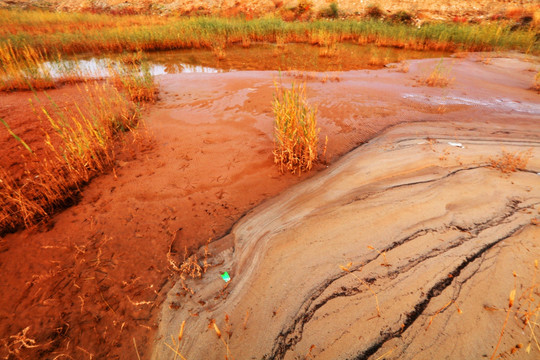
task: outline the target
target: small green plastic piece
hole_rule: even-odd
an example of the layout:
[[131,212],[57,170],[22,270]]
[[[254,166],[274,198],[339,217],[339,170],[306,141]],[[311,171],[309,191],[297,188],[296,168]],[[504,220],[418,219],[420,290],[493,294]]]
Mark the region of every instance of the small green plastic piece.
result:
[[231,279],[228,273],[229,272],[223,272],[225,273],[221,274],[222,279],[226,282],[229,282]]

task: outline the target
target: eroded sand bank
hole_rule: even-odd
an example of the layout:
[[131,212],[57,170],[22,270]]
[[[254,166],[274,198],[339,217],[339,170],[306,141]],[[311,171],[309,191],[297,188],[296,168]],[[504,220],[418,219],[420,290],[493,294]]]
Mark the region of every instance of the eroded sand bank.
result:
[[[259,208],[235,226],[231,234],[221,240],[224,250],[210,248],[215,266],[200,280],[187,283],[195,292],[194,296],[179,296],[183,291],[179,283],[170,293],[168,301],[182,304],[178,311],[165,306],[161,331],[162,341],[177,333],[181,322],[186,319],[186,333],[182,348],[188,358],[218,359],[224,357],[225,349],[208,325],[213,318],[223,331],[225,313],[232,320],[231,353],[241,359],[281,358],[292,359],[306,355],[314,344],[312,355],[324,359],[377,357],[393,349],[392,358],[479,358],[492,353],[506,313],[485,310],[485,306],[504,309],[514,285],[513,270],[517,273],[516,286],[522,293],[534,280],[534,261],[540,256],[540,229],[532,223],[540,216],[540,143],[537,133],[529,137],[514,136],[511,125],[507,140],[489,138],[492,128],[483,126],[459,137],[463,148],[448,145],[455,139],[447,135],[454,129],[440,124],[407,124],[392,130],[352,153],[324,173],[296,186]],[[532,149],[532,156],[526,168],[508,175],[487,166],[487,159],[502,146],[511,152]],[[501,351],[528,341],[518,321],[511,321],[507,328]],[[224,284],[219,271],[228,271],[232,279],[224,297],[218,296]],[[172,352],[158,343],[154,358],[167,358]],[[463,312],[451,305],[432,320],[431,316],[452,300]],[[428,133],[434,140],[429,143],[416,132]],[[349,263],[350,274],[338,267]],[[381,315],[377,317],[377,300]]]

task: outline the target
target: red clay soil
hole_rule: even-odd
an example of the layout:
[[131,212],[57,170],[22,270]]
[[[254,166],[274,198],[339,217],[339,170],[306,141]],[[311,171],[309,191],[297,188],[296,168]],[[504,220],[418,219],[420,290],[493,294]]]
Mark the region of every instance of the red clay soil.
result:
[[[41,108],[42,104],[49,111],[53,110],[49,101],[46,96],[46,93],[52,95],[56,104],[61,108],[71,105],[73,112],[73,104],[77,102],[80,93],[69,87],[62,89],[36,93],[36,97],[32,92],[18,92],[7,95],[3,94],[0,98],[0,118],[5,119],[15,134],[24,140],[39,157],[44,156],[48,149],[45,143],[45,133],[54,133],[50,125],[47,121],[41,121],[37,119],[37,114],[44,118]],[[0,162],[0,167],[4,168],[15,178],[21,178],[26,162],[31,169],[33,162],[37,161],[12,135],[2,126],[2,131],[0,131],[0,143],[2,144]]]
[[[169,260],[181,263],[185,248],[189,251],[224,235],[240,217],[258,204],[326,167],[321,163],[310,175],[280,175],[272,161],[272,100],[275,72],[233,72],[222,74],[186,74],[168,75],[160,78],[161,101],[146,110],[144,116],[150,141],[145,140],[133,147],[128,146],[119,157],[114,171],[94,179],[83,191],[79,203],[34,228],[5,236],[0,243],[0,357],[10,359],[144,359],[150,357],[160,308],[175,276]],[[538,95],[526,89],[529,74],[521,62],[485,65],[468,59],[457,59],[451,68],[456,81],[447,89],[420,87],[416,80],[435,67],[438,60],[413,61],[409,74],[392,70],[348,72],[339,75],[339,81],[322,81],[324,74],[307,82],[310,103],[317,104],[322,137],[329,136],[327,159],[330,163],[387,127],[405,121],[472,121],[492,121],[504,125],[505,121],[528,123],[539,114],[527,112],[527,104],[535,104]],[[28,103],[29,93],[0,94],[0,114],[30,146],[37,147],[42,132]],[[15,166],[23,152],[17,143],[0,128],[1,165]],[[488,101],[496,96],[513,99],[510,105],[478,105],[456,101],[441,106],[436,100],[440,97],[448,99],[451,94]],[[77,102],[73,89],[68,86],[48,92],[51,97]]]
[[[181,262],[185,250],[190,251],[208,240],[222,236],[241,215],[262,201],[305,177],[278,174],[273,165],[271,155],[272,145],[265,133],[250,128],[248,124],[220,124],[218,129],[210,125],[196,126],[184,124],[171,133],[165,125],[158,129],[150,125],[155,144],[146,138],[135,144],[126,143],[113,172],[98,179],[84,193],[79,205],[32,229],[7,236],[0,241],[0,266],[3,275],[0,284],[0,356],[11,358],[135,358],[135,341],[141,358],[147,357],[155,326],[155,316],[168,287],[163,288],[171,275],[167,254],[170,249],[176,262]],[[0,115],[10,126],[41,158],[47,154],[43,141],[45,131],[50,131],[46,122],[39,121],[28,101],[34,96],[27,91],[0,95]],[[0,139],[3,145],[0,152],[0,164],[16,178],[26,169],[32,170],[32,158],[24,147],[2,128]],[[47,92],[61,108],[79,102],[80,92],[73,87],[65,87]],[[240,176],[223,170],[249,167]],[[159,143],[172,133],[177,135],[171,144]],[[241,152],[238,143],[245,143],[249,151]],[[160,194],[165,187],[177,194]],[[228,145],[214,146],[227,137]],[[151,209],[146,206],[147,201],[156,201]],[[121,198],[122,206],[114,205],[117,197]],[[133,175],[130,180],[123,175],[126,171]],[[164,93],[161,107],[168,102]],[[261,136],[266,142],[261,149]],[[171,165],[178,174],[171,174]],[[44,101],[44,94],[38,96]]]

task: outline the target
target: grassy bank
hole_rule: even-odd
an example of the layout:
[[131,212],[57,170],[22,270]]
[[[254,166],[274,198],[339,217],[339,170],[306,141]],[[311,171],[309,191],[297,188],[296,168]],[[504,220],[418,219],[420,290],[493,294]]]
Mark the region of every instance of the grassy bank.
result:
[[164,17],[135,15],[117,16],[104,14],[54,13],[35,11],[28,12],[0,10],[0,45],[10,43],[17,53],[28,46],[50,56],[60,54],[116,52],[143,50],[147,51],[192,48],[217,48],[237,43],[246,44],[253,42],[304,42],[314,44],[324,44],[330,39],[334,41],[352,41],[360,44],[373,43],[383,46],[438,50],[518,50],[523,52],[540,53],[540,44],[535,38],[537,28],[527,27],[512,30],[511,25],[503,22],[476,24],[450,23],[427,23],[420,26],[372,19],[354,20],[320,20],[287,22],[275,17],[268,17],[250,20],[203,17]]
[[306,43],[321,47],[321,56],[325,56],[324,50],[330,51],[337,42],[345,42],[426,51],[467,51],[516,50],[527,53],[540,54],[540,43],[536,38],[537,27],[531,26],[514,29],[509,22],[488,22],[481,24],[455,23],[426,23],[421,26],[416,26],[406,23],[369,18],[358,20],[353,19],[300,21],[290,22],[271,16],[250,20],[232,18],[125,15],[78,13],[56,13],[37,11],[0,10],[0,91],[4,91],[53,88],[60,84],[84,81],[84,75],[75,67],[56,68],[54,79],[50,68],[42,66],[47,59],[54,62],[75,54],[95,54],[201,48],[211,49],[219,58],[224,57],[225,49],[236,44],[246,47],[258,42],[274,43],[279,47],[286,43]]
[[[34,114],[35,118],[27,119],[34,123],[33,137],[42,135],[38,141],[34,141],[40,151],[36,151],[26,143],[23,135],[19,136],[11,127],[8,120],[0,118],[0,131],[6,130],[11,136],[10,141],[17,141],[22,154],[9,154],[15,159],[14,170],[0,165],[0,236],[23,226],[28,227],[54,213],[57,209],[69,205],[80,192],[81,187],[87,183],[96,175],[110,170],[114,165],[119,143],[123,141],[123,133],[139,127],[141,103],[155,101],[157,94],[157,86],[143,63],[139,65],[127,65],[115,68],[113,75],[107,82],[82,82],[72,89],[76,100],[66,104],[60,95],[51,96],[34,92],[31,102],[33,109],[29,109],[29,114]],[[134,133],[132,137],[134,141],[139,137]],[[26,79],[26,84],[31,87],[30,82]]]
[[[49,68],[42,66],[46,60],[58,60],[69,54],[138,51],[134,54],[123,55],[117,63],[111,63],[109,85],[102,89],[83,92],[80,97],[88,100],[69,112],[52,105],[53,112],[38,104],[36,109],[51,131],[46,131],[47,159],[38,166],[25,164],[25,178],[13,178],[7,171],[0,169],[0,233],[4,230],[12,230],[22,225],[29,226],[69,200],[94,175],[110,168],[114,162],[114,145],[121,132],[136,125],[138,121],[138,103],[156,100],[156,89],[148,67],[143,60],[143,51],[194,48],[212,48],[218,57],[225,47],[237,44],[248,47],[255,42],[277,43],[277,48],[285,43],[305,43],[321,46],[320,57],[329,56],[333,43],[346,42],[422,50],[515,50],[536,54],[540,53],[540,42],[536,40],[536,29],[532,26],[512,30],[509,24],[501,22],[478,24],[446,23],[428,23],[421,26],[372,19],[356,20],[348,19],[287,22],[273,16],[251,20],[204,17],[165,17],[134,15],[116,16],[108,14],[54,13],[38,11],[16,11],[0,10],[0,91],[55,88],[59,83],[85,82],[85,78],[77,68],[60,69],[54,77]],[[305,130],[307,141],[295,139],[289,144],[279,140],[280,149],[276,160],[282,167],[297,166],[299,171],[307,171],[316,159],[317,149],[317,129],[315,124]],[[277,125],[285,137],[298,131],[296,125],[285,122]],[[13,138],[29,151],[28,157],[31,163],[38,163],[36,156],[14,132]],[[285,120],[288,112],[279,110],[287,98],[283,97],[274,104],[277,113],[282,111]],[[2,119],[3,126],[12,134],[9,124]],[[291,104],[302,104],[300,100],[291,98]],[[296,148],[301,155],[291,155]]]

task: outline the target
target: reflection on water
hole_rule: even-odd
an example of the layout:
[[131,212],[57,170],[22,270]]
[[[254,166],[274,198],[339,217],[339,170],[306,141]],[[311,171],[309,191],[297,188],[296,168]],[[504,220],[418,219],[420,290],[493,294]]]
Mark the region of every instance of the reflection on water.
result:
[[[91,58],[86,60],[67,60],[51,62],[47,61],[42,64],[42,71],[50,74],[51,78],[59,78],[63,77],[67,74],[76,74],[86,78],[103,78],[111,76],[109,68],[116,66],[117,61],[110,59]],[[152,75],[159,75],[175,73],[214,73],[223,72],[224,70],[204,66],[180,63],[174,64],[161,64],[158,62],[149,61],[149,70]]]
[[73,60],[55,61],[53,62],[49,61],[42,63],[42,68],[54,78],[58,78],[70,73],[77,73],[89,78],[100,78],[109,76],[108,65],[108,60],[92,58],[88,60]]
[[[268,70],[331,71],[342,71],[380,68],[389,63],[393,63],[409,59],[429,58],[447,56],[447,52],[405,50],[392,48],[380,48],[374,45],[358,45],[350,43],[340,43],[326,47],[322,47],[305,44],[287,44],[279,46],[272,44],[256,44],[247,49],[235,46],[224,49],[225,57],[219,60],[214,52],[208,49],[194,49],[153,52],[144,54],[150,66],[150,72],[154,75],[181,73],[214,73],[244,70]],[[43,64],[54,78],[73,70],[86,77],[107,77],[109,73],[109,67],[117,62],[122,55],[113,55],[108,58],[98,58],[92,57],[56,62],[48,62]]]
[[187,64],[183,63],[174,64],[164,64],[166,65],[152,63],[150,71],[154,75],[159,75],[177,73],[217,73],[224,72],[224,70],[215,68],[198,65]]

